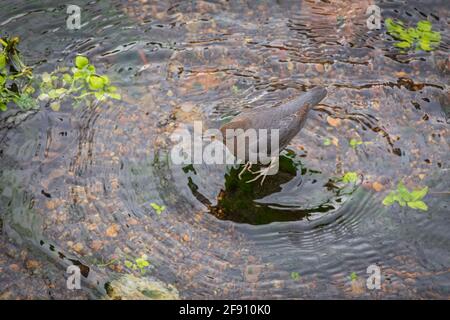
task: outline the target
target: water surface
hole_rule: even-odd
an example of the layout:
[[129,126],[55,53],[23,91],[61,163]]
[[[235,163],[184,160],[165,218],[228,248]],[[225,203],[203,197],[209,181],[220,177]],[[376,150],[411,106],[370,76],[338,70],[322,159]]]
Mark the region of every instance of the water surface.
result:
[[[449,146],[450,100],[449,84],[449,7],[446,1],[168,1],[76,1],[82,10],[82,29],[66,30],[66,3],[59,1],[14,1],[4,4],[0,16],[0,31],[21,37],[21,52],[36,74],[52,70],[59,65],[69,65],[77,54],[85,55],[120,88],[123,99],[74,110],[69,104],[56,113],[48,107],[12,123],[7,120],[14,112],[0,115],[1,201],[0,292],[1,297],[65,298],[99,298],[106,293],[104,284],[132,271],[123,262],[146,253],[151,266],[144,275],[134,274],[145,279],[157,279],[178,289],[181,298],[218,298],[448,298],[450,281]],[[293,140],[283,157],[281,174],[268,178],[263,187],[237,179],[237,169],[222,165],[177,166],[170,162],[171,136],[178,128],[192,129],[193,121],[202,121],[204,128],[217,128],[237,113],[259,107],[269,107],[319,85],[328,88],[329,95],[311,114],[306,126]],[[427,18],[442,37],[440,47],[431,52],[400,53],[384,30],[367,30],[365,8],[374,2],[381,7],[383,19],[390,17],[414,24]],[[409,188],[428,186],[428,212],[381,204],[383,199],[402,179]],[[64,289],[66,265],[75,263],[88,269],[82,291],[72,292]],[[376,264],[382,268],[382,290],[368,290],[365,285],[367,266]],[[343,190],[330,186],[330,180],[349,171],[359,172],[359,182]],[[153,202],[167,207],[159,216],[151,206]],[[364,141],[355,149],[349,145],[350,138]],[[359,276],[356,281],[349,278],[353,272]]]

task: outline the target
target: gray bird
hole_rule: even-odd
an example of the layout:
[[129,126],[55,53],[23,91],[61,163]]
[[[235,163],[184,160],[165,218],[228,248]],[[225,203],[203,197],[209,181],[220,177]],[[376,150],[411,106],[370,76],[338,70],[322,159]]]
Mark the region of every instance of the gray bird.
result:
[[[240,114],[224,125],[220,128],[223,138],[224,143],[235,157],[245,163],[244,169],[240,172],[239,177],[247,170],[259,176],[246,182],[251,182],[263,177],[261,184],[264,182],[266,175],[271,174],[271,170],[276,166],[277,168],[278,154],[284,149],[303,127],[307,119],[310,110],[326,97],[328,91],[321,87],[317,87],[299,96],[276,107],[268,108],[258,108],[254,110]],[[271,158],[270,165],[256,172],[250,170],[251,166],[256,162],[250,155],[256,153],[262,152]],[[249,129],[267,129],[267,137],[257,136],[257,141],[252,141],[248,138],[235,133],[231,134],[230,129],[235,131],[242,128],[241,134]],[[278,148],[272,152],[271,147],[271,130],[277,129],[279,135]],[[267,145],[267,149],[260,149],[260,139],[266,139]],[[246,139],[244,144],[238,142],[240,138]]]

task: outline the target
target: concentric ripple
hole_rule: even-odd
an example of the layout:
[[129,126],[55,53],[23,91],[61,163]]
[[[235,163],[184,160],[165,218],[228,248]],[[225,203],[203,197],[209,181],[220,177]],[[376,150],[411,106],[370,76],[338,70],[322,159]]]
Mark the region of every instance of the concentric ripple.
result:
[[[87,55],[121,90],[123,100],[74,110],[67,104],[57,114],[48,108],[19,118],[12,113],[0,118],[1,178],[0,191],[3,231],[20,245],[37,252],[45,246],[42,257],[87,266],[90,276],[85,279],[93,298],[105,294],[105,283],[131,271],[124,262],[146,254],[152,266],[141,278],[155,278],[177,288],[182,298],[393,298],[447,298],[450,279],[448,194],[449,190],[448,65],[448,6],[445,1],[433,1],[433,5],[410,1],[379,2],[384,17],[395,17],[415,23],[427,16],[442,36],[441,47],[430,53],[400,54],[384,31],[366,31],[364,9],[373,1],[328,1],[319,5],[314,1],[251,2],[237,3],[204,1],[184,2],[168,1],[144,2],[114,1],[110,4],[86,1],[82,7],[87,24],[78,32],[64,30],[65,7],[58,2],[52,7],[19,1],[1,11],[2,29],[22,37],[22,52],[39,73],[70,62],[77,53]],[[318,85],[328,87],[328,97],[312,111],[305,127],[294,139],[283,156],[286,168],[262,186],[237,181],[237,167],[222,165],[175,165],[170,158],[175,130],[201,121],[205,129],[218,127],[230,117],[252,108],[275,106]],[[428,211],[424,213],[396,206],[384,207],[381,200],[402,180],[409,186],[429,186]],[[364,284],[368,265],[380,265],[384,282],[380,291],[369,291]],[[342,189],[332,187],[332,182],[348,172],[357,172],[360,181]],[[64,267],[59,267],[60,275],[52,268],[33,277],[64,277]],[[166,207],[159,215],[152,204]],[[353,271],[360,277],[357,282],[349,280]],[[353,139],[363,142],[353,148],[349,142]],[[18,284],[30,281],[16,274]]]

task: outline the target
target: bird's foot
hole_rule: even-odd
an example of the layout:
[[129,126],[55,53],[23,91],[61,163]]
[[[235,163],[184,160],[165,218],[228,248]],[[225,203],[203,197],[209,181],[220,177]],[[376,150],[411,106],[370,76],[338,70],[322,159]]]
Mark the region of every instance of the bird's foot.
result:
[[239,180],[243,179],[242,178],[243,173],[244,175],[244,172],[248,170],[249,172],[253,173],[253,171],[251,171],[252,163],[250,162],[246,162],[243,169],[242,169],[238,175]]
[[259,184],[263,185],[264,182],[267,175],[271,175],[275,174],[276,172],[274,173],[273,170],[276,169],[278,170],[278,162],[279,158],[277,157],[272,157],[269,166],[266,167],[259,170],[260,171],[253,172],[251,173],[258,174],[256,177],[250,180],[246,181],[246,183],[254,182],[255,181],[262,177],[261,183]]

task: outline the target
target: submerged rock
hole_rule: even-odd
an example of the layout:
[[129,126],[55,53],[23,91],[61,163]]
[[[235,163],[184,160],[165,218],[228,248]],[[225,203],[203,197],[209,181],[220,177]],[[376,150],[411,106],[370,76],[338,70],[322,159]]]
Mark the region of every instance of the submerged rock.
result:
[[128,274],[123,276],[106,284],[105,287],[107,294],[104,298],[110,300],[179,300],[179,294],[177,289],[173,286],[151,278],[139,278],[133,275]]

